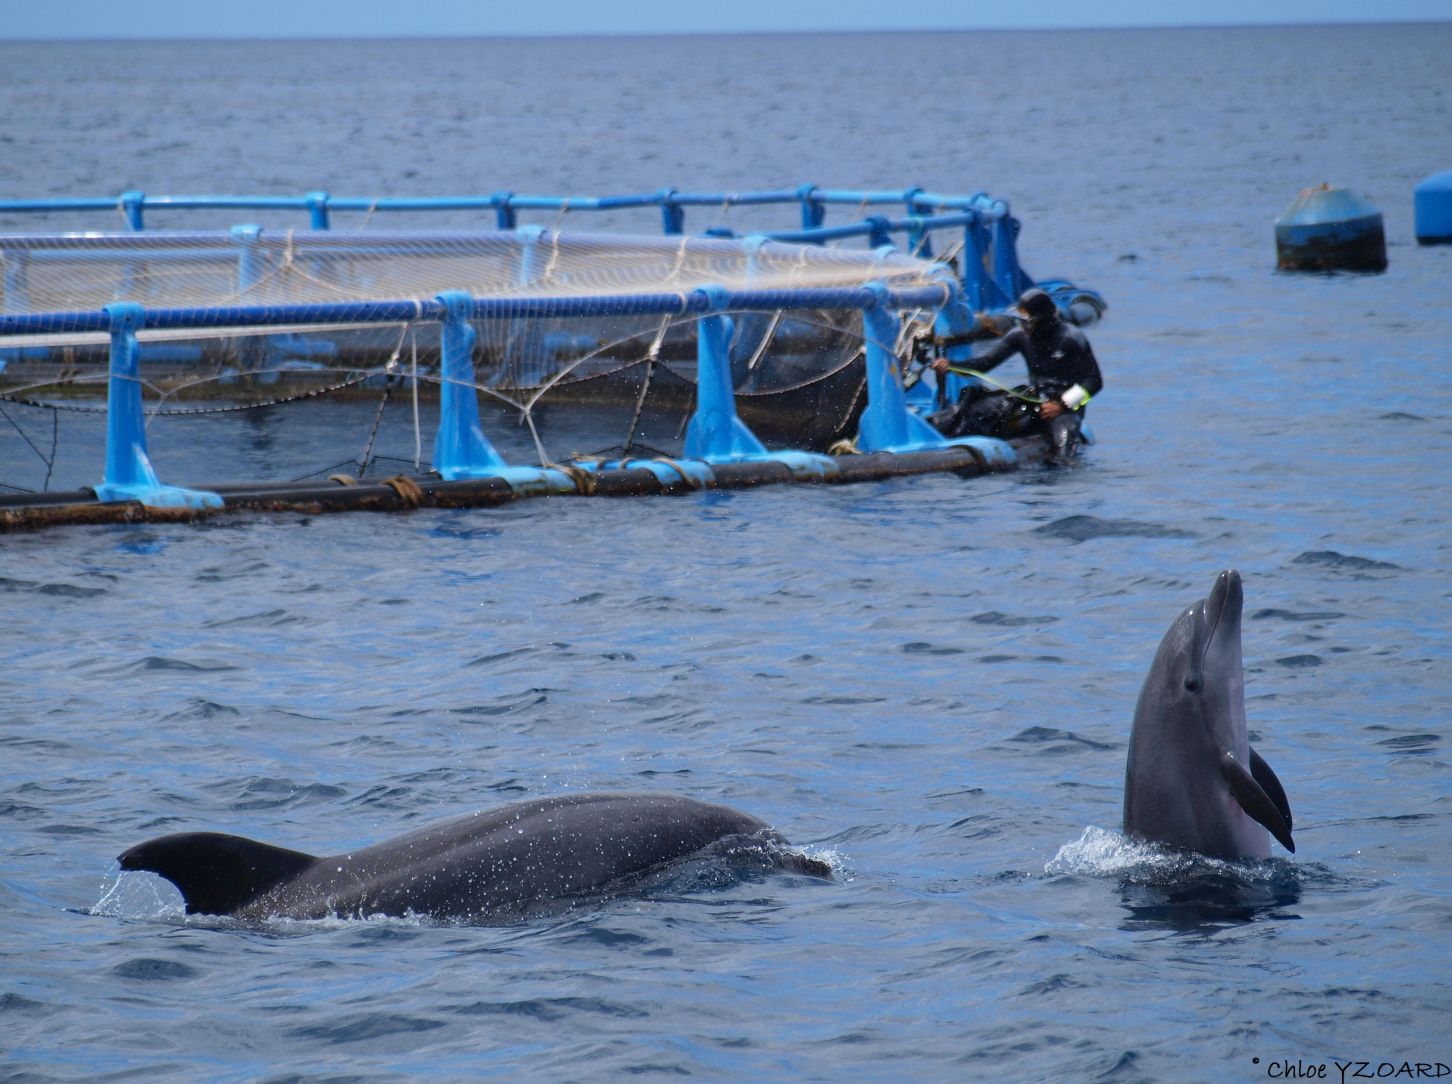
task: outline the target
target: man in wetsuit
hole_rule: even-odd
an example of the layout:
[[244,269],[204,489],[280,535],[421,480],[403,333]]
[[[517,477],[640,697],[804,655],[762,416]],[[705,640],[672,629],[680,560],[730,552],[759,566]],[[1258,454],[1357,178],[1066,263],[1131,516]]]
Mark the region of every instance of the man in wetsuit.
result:
[[[1104,387],[1099,367],[1087,338],[1079,328],[1062,320],[1052,299],[1043,291],[1033,287],[1020,297],[1017,308],[1022,321],[984,352],[971,360],[977,371],[986,373],[1017,353],[1024,357],[1033,393],[1042,400],[1037,407],[1037,423],[1056,459],[1071,457],[1077,449],[1085,404]],[[973,400],[985,398],[982,386],[975,384],[963,389],[956,412],[961,425]],[[950,363],[945,357],[933,361],[933,367],[940,377],[948,371]]]

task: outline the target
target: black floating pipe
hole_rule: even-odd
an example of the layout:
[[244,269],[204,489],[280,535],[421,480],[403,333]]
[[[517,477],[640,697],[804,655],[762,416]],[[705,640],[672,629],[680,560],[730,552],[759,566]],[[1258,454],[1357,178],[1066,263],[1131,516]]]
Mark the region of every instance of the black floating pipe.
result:
[[[133,501],[98,502],[89,489],[64,493],[0,496],[0,533],[66,525],[191,521],[231,511],[293,511],[307,513],[354,511],[405,511],[417,508],[464,508],[496,506],[536,494],[516,491],[501,477],[451,481],[430,477],[401,476],[380,482],[363,484],[317,483],[236,483],[208,488],[223,495],[223,509],[156,508]],[[1013,464],[988,460],[972,447],[951,446],[927,451],[832,457],[837,470],[821,475],[800,475],[781,460],[768,459],[712,464],[711,477],[703,482],[683,472],[677,476],[644,468],[567,471],[575,482],[575,491],[559,496],[643,496],[692,492],[699,489],[737,489],[784,483],[849,484],[922,474],[952,472],[966,477],[1013,469]]]
[[95,500],[94,491],[86,489],[71,491],[41,492],[17,492],[0,494],[0,508],[13,507],[32,507],[54,505],[79,504]]

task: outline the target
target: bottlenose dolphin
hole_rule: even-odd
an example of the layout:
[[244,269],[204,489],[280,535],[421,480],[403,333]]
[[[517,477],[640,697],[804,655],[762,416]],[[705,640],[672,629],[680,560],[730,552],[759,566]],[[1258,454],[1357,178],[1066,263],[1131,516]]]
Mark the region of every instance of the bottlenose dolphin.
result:
[[[577,794],[525,801],[452,819],[353,852],[319,857],[227,834],[200,832],[169,835],[133,846],[118,857],[122,871],[152,871],[172,882],[183,894],[187,913],[229,915],[244,919],[423,914],[439,917],[485,918],[604,888],[613,882],[650,871],[730,837],[749,837],[758,843],[785,844],[785,840],[760,819],[727,807],[669,795],[609,793]],[[774,861],[798,872],[830,877],[827,862],[773,850]]]
[[1126,767],[1123,822],[1126,835],[1220,858],[1269,857],[1268,830],[1290,853],[1296,851],[1291,834],[1292,815],[1283,787],[1272,769],[1249,745],[1244,702],[1241,637],[1243,594],[1239,573],[1229,569],[1219,575],[1208,597],[1185,610],[1167,630],[1140,692],[1135,712]]

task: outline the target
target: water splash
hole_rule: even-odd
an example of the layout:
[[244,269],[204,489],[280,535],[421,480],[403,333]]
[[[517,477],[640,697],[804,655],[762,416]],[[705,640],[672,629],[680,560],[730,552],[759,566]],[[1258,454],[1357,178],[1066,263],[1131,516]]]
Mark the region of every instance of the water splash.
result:
[[[1267,919],[1285,920],[1298,917],[1294,909],[1299,902],[1307,873],[1294,862],[1280,859],[1244,859],[1228,861],[1129,839],[1119,833],[1089,826],[1077,841],[1064,845],[1044,869],[1050,875],[1074,874],[1114,880],[1126,917],[1126,928],[1167,930],[1179,935],[1213,937],[1221,930]],[[1310,876],[1320,876],[1322,871],[1313,869]]]
[[184,903],[180,892],[162,878],[154,875],[134,875],[122,876],[118,873],[102,885],[100,899],[89,909],[89,913],[98,916],[148,920],[177,920],[186,918]]
[[1073,874],[1104,877],[1121,875],[1163,858],[1169,858],[1170,854],[1151,845],[1129,840],[1120,833],[1090,825],[1085,828],[1079,839],[1061,846],[1053,859],[1046,863],[1044,872],[1049,875]]
[[1079,839],[1061,846],[1055,857],[1044,866],[1047,875],[1078,875],[1119,879],[1131,883],[1151,885],[1172,885],[1203,877],[1222,878],[1229,883],[1260,884],[1278,879],[1287,866],[1294,870],[1294,865],[1275,859],[1245,859],[1230,861],[1127,838],[1121,832],[1090,826],[1085,828]]

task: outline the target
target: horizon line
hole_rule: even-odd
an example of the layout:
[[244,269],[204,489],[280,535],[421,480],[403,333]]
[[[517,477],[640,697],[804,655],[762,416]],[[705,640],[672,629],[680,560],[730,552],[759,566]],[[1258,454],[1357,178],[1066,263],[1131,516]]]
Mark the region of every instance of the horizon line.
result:
[[930,27],[764,28],[653,30],[526,31],[505,33],[428,33],[404,31],[357,31],[345,34],[304,32],[243,34],[147,33],[123,33],[88,36],[0,35],[0,43],[29,44],[101,43],[123,41],[322,41],[494,39],[499,40],[597,38],[608,39],[631,38],[869,35],[911,35],[945,33],[992,33],[1239,30],[1374,26],[1452,25],[1452,15],[1445,19],[1418,17],[1371,19],[1330,17],[1312,21],[1301,20],[1246,22],[1083,24]]

